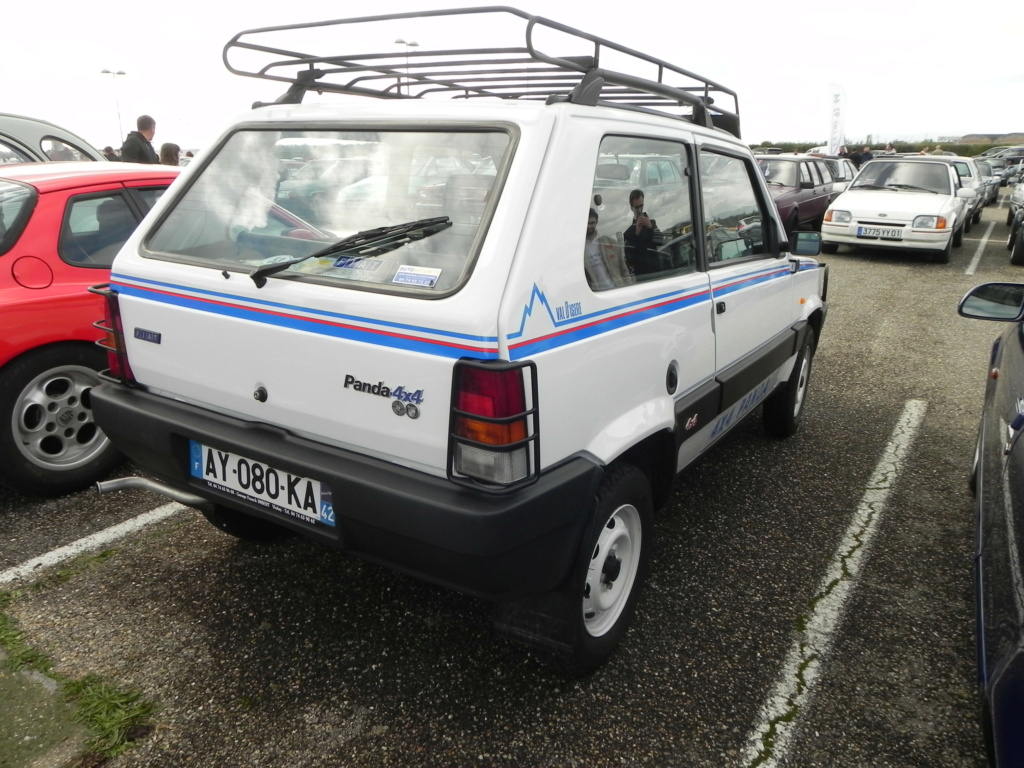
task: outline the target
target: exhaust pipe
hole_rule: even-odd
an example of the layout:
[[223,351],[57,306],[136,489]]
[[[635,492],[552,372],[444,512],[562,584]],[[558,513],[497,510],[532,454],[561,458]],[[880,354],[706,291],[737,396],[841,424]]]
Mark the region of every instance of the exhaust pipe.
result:
[[106,481],[96,482],[96,490],[100,493],[105,493],[129,489],[140,489],[150,491],[159,494],[186,505],[199,508],[209,508],[213,504],[206,499],[174,488],[157,481],[145,478],[133,476]]

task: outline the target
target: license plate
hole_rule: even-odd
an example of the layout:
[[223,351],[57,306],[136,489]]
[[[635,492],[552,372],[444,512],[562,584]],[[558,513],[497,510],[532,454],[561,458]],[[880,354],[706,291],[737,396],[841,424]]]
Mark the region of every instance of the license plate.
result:
[[190,440],[190,474],[217,491],[251,502],[272,511],[318,525],[335,526],[335,517],[330,489],[325,483],[281,470],[243,456],[204,445],[194,440]]
[[857,230],[857,236],[861,237],[879,239],[892,239],[897,240],[902,239],[902,230],[897,228],[864,227],[859,226]]

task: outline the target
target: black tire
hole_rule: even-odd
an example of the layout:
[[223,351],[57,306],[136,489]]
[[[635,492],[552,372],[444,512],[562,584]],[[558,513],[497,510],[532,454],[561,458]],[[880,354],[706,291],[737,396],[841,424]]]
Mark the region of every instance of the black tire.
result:
[[1006,220],[1006,225],[1011,227],[1013,220],[1015,211],[1011,208],[1012,209],[1008,209]]
[[824,243],[824,241],[821,245],[821,253],[828,255],[833,255],[838,253],[838,244],[832,243]]
[[568,612],[568,654],[557,661],[566,674],[576,678],[588,674],[606,661],[621,641],[633,617],[639,593],[648,574],[653,546],[653,508],[649,483],[645,475],[634,466],[625,464],[611,468],[598,489],[592,528],[565,588],[568,599],[564,603]]
[[1010,258],[1011,264],[1018,266],[1024,266],[1024,226],[1020,226],[1017,230],[1012,249]]
[[962,233],[969,233],[971,230],[973,222],[973,216],[969,211],[965,218],[962,228]]
[[123,457],[95,423],[90,402],[91,389],[100,381],[97,371],[107,368],[106,353],[94,345],[83,343],[64,343],[41,348],[18,357],[0,371],[0,482],[23,493],[41,496],[57,496],[81,490],[107,475],[121,463]]
[[933,261],[944,264],[948,264],[951,260],[952,250],[955,235],[951,235],[944,248],[933,253]]
[[786,438],[792,435],[798,430],[802,417],[805,398],[809,384],[816,343],[815,329],[808,327],[803,345],[788,381],[769,396],[763,404],[762,417],[765,430],[772,436],[778,438]]
[[961,247],[963,242],[964,232],[965,227],[963,227],[956,230],[953,235],[952,240],[952,247]]
[[207,521],[222,531],[241,540],[259,543],[266,543],[284,540],[291,537],[291,532],[284,527],[254,516],[236,511],[216,504],[211,508],[201,510]]
[[973,217],[972,224],[979,224],[981,220],[982,212],[981,206],[976,212]]
[[787,237],[791,236],[799,230],[799,224],[797,212],[794,210],[787,221],[785,226]]

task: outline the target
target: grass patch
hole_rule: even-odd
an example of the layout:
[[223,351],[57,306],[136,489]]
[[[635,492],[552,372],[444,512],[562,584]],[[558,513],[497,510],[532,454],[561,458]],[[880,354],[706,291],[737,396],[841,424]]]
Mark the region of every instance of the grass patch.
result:
[[[93,674],[77,681],[54,673],[51,659],[29,646],[8,609],[22,593],[0,591],[0,648],[4,653],[3,665],[12,671],[33,670],[49,676],[59,684],[63,698],[74,707],[73,718],[84,726],[89,735],[86,746],[96,757],[109,758],[119,755],[131,746],[133,740],[150,731],[152,715],[156,712],[156,705],[144,697],[141,691],[122,691]],[[103,555],[89,560],[105,559]]]

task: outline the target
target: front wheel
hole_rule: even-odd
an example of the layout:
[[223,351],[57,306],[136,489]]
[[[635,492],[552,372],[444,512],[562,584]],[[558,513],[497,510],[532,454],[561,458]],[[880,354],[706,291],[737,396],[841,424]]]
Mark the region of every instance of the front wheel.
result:
[[568,656],[562,659],[562,667],[571,676],[580,676],[589,673],[606,661],[623,637],[633,616],[640,589],[648,573],[653,542],[653,508],[649,484],[645,475],[632,465],[621,465],[611,469],[599,487],[592,531],[567,585],[569,599],[565,603],[570,614],[568,625],[569,631]]
[[97,347],[85,343],[52,345],[27,353],[0,370],[0,482],[20,492],[42,496],[57,496],[80,490],[110,473],[122,461],[122,456],[95,423],[90,400],[91,391],[100,381],[97,371],[106,368],[106,354]]
[[1024,266],[1024,226],[1019,226],[1014,240],[1010,258],[1011,264],[1018,266]]
[[828,255],[834,255],[838,253],[838,244],[834,243],[827,243],[823,242],[821,245],[821,253]]
[[815,333],[814,328],[808,327],[803,345],[788,381],[765,400],[762,411],[762,418],[765,429],[772,437],[785,438],[790,436],[798,430],[802,416],[804,403],[810,377],[815,349]]
[[938,263],[946,264],[950,262],[952,254],[952,249],[955,236],[951,235],[943,249],[934,252],[932,260]]
[[958,229],[954,232],[952,240],[952,245],[955,247],[961,247],[963,242],[964,232],[966,226]]

